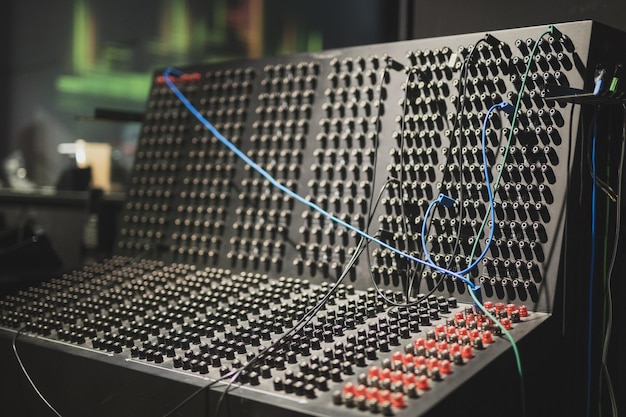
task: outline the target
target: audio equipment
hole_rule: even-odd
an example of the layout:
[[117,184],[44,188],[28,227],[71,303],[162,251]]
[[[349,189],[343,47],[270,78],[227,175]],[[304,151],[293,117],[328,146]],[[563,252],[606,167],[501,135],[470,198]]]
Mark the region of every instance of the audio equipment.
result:
[[[212,415],[423,416],[458,411],[468,415],[514,414],[527,407],[537,412],[553,384],[568,384],[569,374],[547,368],[558,352],[570,359],[581,355],[563,348],[561,326],[574,309],[567,295],[590,267],[589,175],[585,168],[591,122],[584,103],[619,103],[620,91],[598,76],[598,63],[612,75],[624,58],[624,34],[591,21],[362,46],[314,53],[195,65],[154,73],[114,257],[63,275],[0,300],[0,352],[3,368],[0,384],[9,415],[47,415],[52,412],[35,395],[14,356],[13,345],[40,392],[62,416]],[[193,108],[273,179],[311,204],[299,202],[238,157],[194,115]],[[516,365],[516,351],[506,333],[520,346],[522,364]],[[190,101],[186,107],[169,83]],[[616,145],[603,145],[598,150],[605,155]],[[519,374],[524,369],[525,397]]]

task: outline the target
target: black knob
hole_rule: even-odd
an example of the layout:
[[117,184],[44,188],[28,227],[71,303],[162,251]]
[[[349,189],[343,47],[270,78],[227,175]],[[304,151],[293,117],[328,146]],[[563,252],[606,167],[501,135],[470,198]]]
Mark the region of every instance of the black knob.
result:
[[301,381],[296,381],[293,385],[294,392],[298,395],[300,396],[304,395],[304,388],[305,384]]
[[314,398],[316,397],[315,392],[315,386],[312,384],[306,384],[304,387],[304,393],[307,398]]
[[273,379],[274,389],[278,391],[283,390],[284,386],[283,385],[283,380],[279,377],[277,377]]
[[259,385],[259,376],[257,372],[253,371],[249,373],[249,381],[251,385]]
[[355,361],[357,366],[361,367],[365,367],[366,365],[366,358],[364,354],[360,353],[359,353],[355,355]]
[[262,365],[264,366],[261,366],[260,370],[262,378],[268,379],[266,378],[271,378],[271,370],[270,366],[266,365]]

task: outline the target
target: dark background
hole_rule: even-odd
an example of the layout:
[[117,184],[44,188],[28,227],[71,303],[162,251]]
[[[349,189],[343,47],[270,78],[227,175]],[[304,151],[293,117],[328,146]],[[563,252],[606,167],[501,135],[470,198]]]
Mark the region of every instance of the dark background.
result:
[[409,0],[407,4],[412,8],[410,15],[411,35],[416,38],[440,36],[471,32],[488,31],[526,26],[563,22],[567,21],[591,19],[622,30],[626,30],[626,22],[623,18],[626,14],[626,3],[618,0],[595,1],[573,0],[557,0],[539,1],[535,0],[519,1],[508,1],[478,0],[470,2],[459,2],[448,0],[432,1],[426,2]]

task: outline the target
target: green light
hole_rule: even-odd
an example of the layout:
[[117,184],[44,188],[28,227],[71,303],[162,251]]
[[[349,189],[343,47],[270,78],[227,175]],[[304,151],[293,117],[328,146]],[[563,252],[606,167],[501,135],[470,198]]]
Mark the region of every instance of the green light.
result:
[[69,94],[77,94],[92,95],[105,98],[113,98],[144,102],[148,95],[151,83],[151,77],[147,74],[121,73],[102,74],[92,73],[88,76],[61,76],[56,79],[56,87],[59,92]]
[[89,42],[88,15],[85,0],[76,0],[74,4],[73,40],[73,47],[72,54],[74,71],[78,73],[84,73],[90,69],[89,54]]
[[171,38],[172,44],[172,50],[176,52],[183,53],[189,51],[190,39],[188,28],[190,23],[188,20],[186,0],[175,0],[172,4],[172,14],[171,18],[172,26]]
[[307,47],[306,51],[310,51],[313,52],[317,51],[321,51],[323,47],[323,38],[320,32],[311,32],[308,36],[307,43]]
[[214,2],[213,11],[214,18],[213,21],[213,28],[211,36],[212,43],[218,44],[226,42],[227,24],[227,13],[228,13],[226,0],[217,0]]

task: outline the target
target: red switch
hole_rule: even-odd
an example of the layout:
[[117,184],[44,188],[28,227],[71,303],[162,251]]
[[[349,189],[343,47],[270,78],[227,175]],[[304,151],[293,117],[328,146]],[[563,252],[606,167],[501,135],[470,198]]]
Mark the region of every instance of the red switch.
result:
[[406,387],[407,386],[411,384],[416,384],[416,375],[413,373],[407,373],[403,375],[403,383]]
[[379,403],[391,402],[391,392],[388,390],[380,390],[379,393],[379,398],[378,396]]
[[509,318],[502,318],[500,321],[502,325],[506,330],[510,330],[512,328],[511,326],[511,322]]
[[403,378],[403,372],[399,370],[395,371],[392,371],[391,374],[391,379],[392,383],[401,382],[402,382]]
[[422,375],[418,377],[417,382],[417,388],[423,391],[428,390],[429,388],[429,381],[427,376],[423,375]]
[[365,385],[361,384],[354,388],[354,394],[355,398],[364,397],[366,397],[366,392],[367,388]]
[[393,407],[398,408],[404,408],[406,405],[404,397],[404,394],[400,392],[394,392],[391,396],[391,402]]
[[439,369],[441,374],[446,374],[446,375],[451,373],[451,365],[450,361],[446,359],[447,360],[444,360],[440,361],[439,365]]
[[380,370],[377,366],[373,366],[369,368],[368,372],[368,376],[370,379],[375,377],[378,378],[379,378],[380,374]]
[[528,317],[528,311],[527,306],[523,305],[522,304],[519,308],[519,313],[520,317]]
[[441,341],[437,343],[437,351],[440,352],[445,351],[443,350],[448,350],[448,343],[445,341]]
[[366,390],[366,396],[367,400],[371,400],[374,399],[378,400],[379,393],[379,389],[376,387],[368,387]]
[[425,347],[425,339],[421,338],[417,338],[415,339],[414,340],[414,348],[416,348],[416,349],[421,347]]
[[426,364],[426,357],[424,356],[418,356],[414,358],[414,361],[416,368],[418,367]]
[[354,383],[350,382],[348,382],[344,385],[343,390],[344,395],[352,394],[353,396],[355,393],[355,387]]
[[473,350],[471,346],[472,345],[464,345],[462,348],[461,354],[464,359],[469,359],[473,357]]

